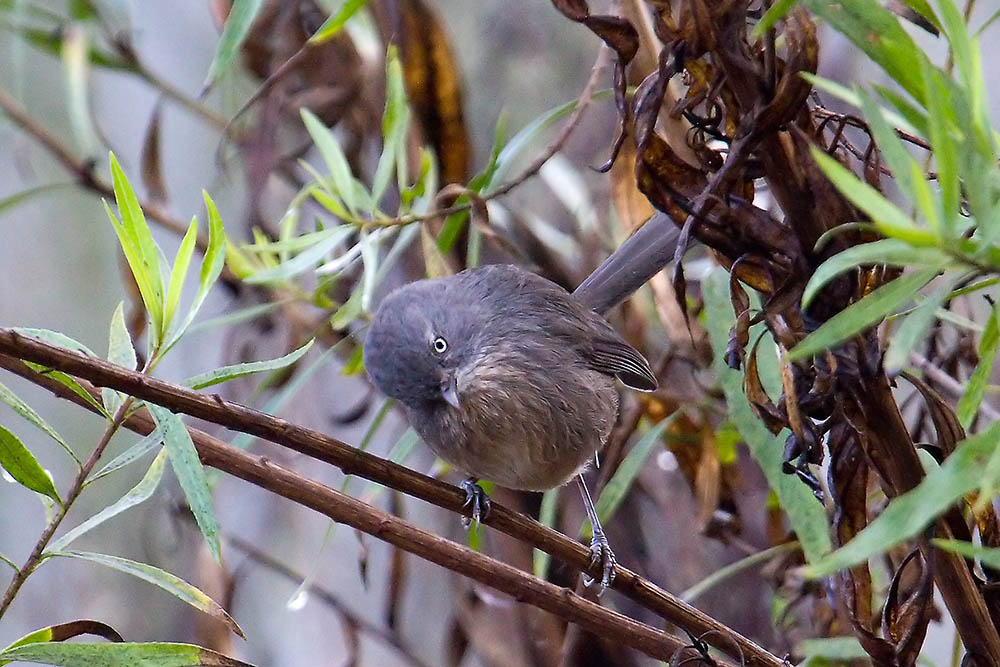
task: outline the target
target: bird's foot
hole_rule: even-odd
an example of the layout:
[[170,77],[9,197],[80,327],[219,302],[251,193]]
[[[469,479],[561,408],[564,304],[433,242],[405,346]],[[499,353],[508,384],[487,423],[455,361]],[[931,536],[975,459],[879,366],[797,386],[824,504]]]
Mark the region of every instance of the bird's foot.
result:
[[[597,593],[599,597],[614,582],[616,560],[606,536],[600,531],[595,531],[590,545],[591,555],[591,567],[601,563],[603,573]],[[582,574],[584,586],[589,587],[596,581],[586,573]]]
[[491,509],[491,502],[488,495],[476,481],[474,478],[469,478],[460,483],[460,487],[466,494],[466,499],[463,506],[471,506],[471,518],[463,516],[462,521],[463,526],[466,530],[473,529],[477,531],[482,520],[488,517]]

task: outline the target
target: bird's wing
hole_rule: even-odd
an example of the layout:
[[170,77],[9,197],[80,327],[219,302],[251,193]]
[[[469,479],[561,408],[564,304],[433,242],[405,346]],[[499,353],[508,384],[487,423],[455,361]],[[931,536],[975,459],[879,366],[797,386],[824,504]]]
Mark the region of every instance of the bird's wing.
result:
[[590,367],[597,371],[616,376],[622,383],[632,388],[644,391],[651,391],[657,388],[657,381],[646,360],[638,351],[620,339],[600,338],[591,341],[591,345],[583,351],[583,355]]

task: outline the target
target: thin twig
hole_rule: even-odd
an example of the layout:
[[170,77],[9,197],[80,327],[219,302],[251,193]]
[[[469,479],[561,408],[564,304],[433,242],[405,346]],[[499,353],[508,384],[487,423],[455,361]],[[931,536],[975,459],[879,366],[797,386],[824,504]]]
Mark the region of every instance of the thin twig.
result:
[[[233,447],[197,429],[188,428],[203,463],[261,487],[400,548],[514,597],[517,601],[530,604],[584,627],[589,631],[643,652],[655,658],[666,660],[687,643],[657,629],[589,601],[565,589],[451,541],[424,531],[407,522],[289,470],[262,456],[253,455]],[[10,358],[0,355],[0,365],[65,398],[93,411],[93,406],[62,384]],[[146,410],[140,410],[125,421],[125,427],[144,435],[153,431],[156,425]],[[781,665],[775,657],[775,662],[749,664]],[[98,395],[96,388],[89,388],[93,395]]]
[[[26,337],[12,330],[0,328],[0,354],[38,363],[87,380],[99,386],[117,389],[137,398],[161,405],[175,412],[191,415],[231,429],[259,437],[339,467],[345,474],[358,475],[454,512],[466,514],[465,493],[458,488],[355,448],[336,439],[226,400],[216,395],[207,395],[126,369],[102,360]],[[756,644],[624,567],[616,566],[614,588],[634,601],[696,635],[711,631],[715,647],[731,656],[737,646],[750,666],[781,667],[783,662]],[[549,554],[574,568],[596,577],[601,575],[599,564],[591,564],[591,552],[587,547],[527,517],[495,503],[484,523]],[[11,368],[10,360],[0,356],[0,367]]]
[[[398,634],[371,622],[355,612],[332,592],[312,582],[305,590],[335,611],[360,630],[380,640],[397,651],[404,659],[416,667],[431,667],[412,652],[401,641]],[[282,576],[296,584],[303,582],[304,577],[286,564],[263,551],[252,543],[230,534],[226,540],[247,555],[250,560],[263,567]]]
[[69,489],[44,529],[23,565],[17,570],[0,601],[0,619],[2,617],[29,576],[40,563],[45,549],[73,504],[79,496],[89,475],[96,465],[112,437],[122,424],[135,399],[129,396],[118,409],[111,422],[106,428],[91,454],[76,474]]

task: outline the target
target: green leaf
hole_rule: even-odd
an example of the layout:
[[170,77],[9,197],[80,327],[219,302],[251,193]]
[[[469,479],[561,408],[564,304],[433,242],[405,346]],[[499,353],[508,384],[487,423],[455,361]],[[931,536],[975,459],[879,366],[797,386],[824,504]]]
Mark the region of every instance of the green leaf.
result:
[[982,546],[959,540],[935,538],[932,541],[936,547],[956,553],[971,559],[979,560],[984,566],[996,569],[1000,569],[1000,548]]
[[[138,367],[137,356],[130,337],[125,320],[123,303],[120,301],[113,314],[109,331],[108,361],[133,371]],[[115,414],[122,404],[123,399],[121,393],[109,388],[102,388],[102,398],[105,407],[110,414]]]
[[46,329],[31,328],[25,327],[13,327],[11,330],[22,335],[77,352],[81,352],[96,359],[97,355],[86,346],[62,333]]
[[[95,635],[106,639],[112,642],[122,642],[123,640],[120,634],[109,625],[94,620],[81,619],[39,629],[19,638],[0,652],[7,651],[14,648],[30,644],[50,642],[62,642],[83,635]],[[9,660],[0,660],[0,666],[9,664]]]
[[989,428],[960,442],[955,450],[940,467],[931,470],[915,488],[893,499],[877,518],[844,546],[806,568],[809,577],[822,577],[862,562],[923,531],[925,527],[965,495],[977,489],[982,481],[983,471],[996,448],[1000,432],[1000,422],[994,422]]
[[305,127],[313,140],[331,174],[336,195],[340,197],[348,208],[352,216],[356,216],[359,204],[355,195],[356,191],[352,172],[348,161],[342,149],[330,130],[308,109],[302,108],[301,114]]
[[906,267],[929,266],[939,267],[948,263],[950,256],[940,249],[931,247],[916,247],[897,239],[883,239],[874,242],[853,246],[829,258],[817,268],[804,289],[802,300],[803,307],[807,307],[822,287],[839,274],[863,265],[889,265]]
[[93,125],[89,95],[90,63],[90,40],[87,30],[81,25],[72,23],[63,26],[62,31],[61,58],[64,70],[66,89],[65,96],[68,116],[78,150],[81,155],[94,155],[97,142],[96,133]]
[[170,573],[151,565],[111,555],[88,552],[70,551],[47,552],[46,557],[66,557],[78,559],[106,566],[136,577],[161,588],[189,605],[226,623],[232,631],[241,637],[245,636],[235,620],[219,605],[201,590]]
[[789,361],[804,359],[835,346],[876,323],[914,297],[918,291],[939,273],[940,268],[925,268],[899,277],[881,286],[835,315],[791,349],[788,354]]
[[283,369],[293,364],[308,352],[314,341],[310,340],[299,348],[277,359],[252,362],[248,362],[221,367],[205,373],[200,374],[184,380],[182,384],[193,389],[200,389],[248,375],[261,372]]
[[998,327],[998,318],[997,307],[993,306],[978,344],[978,352],[979,362],[968,382],[966,389],[958,402],[956,410],[957,417],[964,428],[968,429],[977,413],[995,362],[1000,334],[1000,327]]
[[126,510],[148,499],[155,490],[161,480],[164,467],[167,458],[165,448],[154,460],[141,480],[129,491],[117,501],[75,527],[58,539],[51,543],[47,549],[49,553],[64,551],[69,544],[84,534]]
[[67,667],[195,667],[204,665],[211,667],[253,667],[249,664],[225,656],[209,649],[187,644],[157,643],[34,643],[10,649],[0,653],[0,659],[15,660]]
[[354,289],[348,299],[330,318],[330,325],[333,329],[338,331],[343,330],[360,316],[363,312],[362,305],[362,290],[360,287]]
[[313,46],[317,46],[327,41],[337,34],[343,27],[346,22],[358,11],[367,4],[367,0],[345,0],[341,6],[336,12],[332,13],[308,41],[306,45]]
[[221,549],[218,526],[210,490],[205,473],[190,435],[179,416],[160,406],[148,403],[148,408],[163,436],[165,447],[174,471],[192,512],[213,556],[217,562],[221,562]]
[[61,505],[61,500],[50,477],[40,465],[32,454],[14,434],[0,425],[0,466],[7,471],[11,477],[26,488],[53,499]]
[[906,316],[901,325],[895,330],[890,338],[888,350],[883,362],[886,372],[892,377],[901,369],[908,365],[911,353],[922,340],[925,333],[934,320],[941,305],[948,299],[959,276],[953,275],[943,279],[941,284],[918,306]]
[[115,197],[121,218],[116,217],[105,201],[105,208],[118,236],[121,247],[132,272],[151,321],[151,346],[156,349],[164,333],[163,302],[163,289],[158,250],[133,189],[115,155],[111,152],[110,157]]
[[179,303],[184,284],[197,239],[198,225],[197,218],[193,217],[186,233],[179,247],[171,273],[167,295],[164,316],[165,326],[169,328]]
[[65,188],[75,188],[79,185],[75,183],[52,183],[23,190],[2,198],[0,198],[0,214],[13,209],[38,195]]
[[897,17],[871,0],[840,0],[834,3],[827,0],[801,0],[804,5],[851,41],[881,67],[901,86],[917,100],[924,100],[923,80],[920,71],[920,62],[928,58],[901,26]]
[[163,438],[158,429],[154,429],[151,433],[141,439],[109,462],[85,482],[89,485],[101,478],[126,466],[157,448],[162,442]]
[[812,155],[818,166],[843,195],[869,215],[880,231],[889,236],[898,236],[902,233],[914,233],[919,231],[913,222],[904,212],[894,205],[880,193],[824,152],[813,148]]
[[661,438],[666,430],[674,420],[679,413],[675,412],[651,428],[634,444],[600,494],[595,505],[601,523],[609,523],[614,514],[620,506],[634,482],[645,462],[656,448],[661,444]]
[[6,404],[18,414],[41,430],[54,440],[76,461],[77,465],[81,465],[80,461],[68,444],[57,431],[53,428],[36,412],[6,386],[0,383],[0,401]]
[[766,32],[774,27],[778,21],[782,19],[791,9],[795,5],[797,0],[777,0],[765,13],[758,23],[754,28],[753,35],[759,38]]
[[372,199],[377,202],[381,199],[387,189],[394,165],[399,165],[398,184],[401,192],[405,187],[406,167],[406,136],[410,121],[410,111],[407,103],[402,68],[396,46],[390,43],[386,58],[386,101],[382,124],[383,142],[383,150],[378,162],[372,182]]
[[795,653],[804,656],[803,662],[799,663],[799,667],[818,667],[830,665],[830,659],[837,662],[833,664],[842,664],[842,661],[860,661],[870,662],[870,656],[863,648],[856,637],[840,636],[841,637],[818,638],[802,640],[796,646]]
[[67,387],[96,409],[98,413],[110,420],[112,417],[105,409],[103,405],[99,402],[76,380],[70,376],[62,372],[53,370],[42,365],[29,362],[24,363],[37,372],[43,374],[48,378],[56,381]]
[[[543,493],[539,511],[539,522],[547,527],[555,528],[559,502],[560,486]],[[537,548],[533,550],[533,572],[536,577],[547,580],[548,571],[551,557],[546,551]]]
[[314,269],[325,257],[330,252],[352,233],[352,227],[345,225],[318,232],[317,240],[314,244],[291,259],[276,266],[258,271],[245,278],[246,283],[255,284],[274,283],[291,278]]
[[942,73],[928,63],[923,64],[923,73],[927,94],[930,138],[940,192],[941,217],[945,231],[949,237],[956,234],[956,227],[960,214],[959,151],[959,142],[952,136],[951,127],[955,122],[954,106],[956,101],[951,99],[950,91],[942,79]]
[[788,431],[773,435],[755,415],[743,390],[743,374],[727,366],[723,356],[728,345],[730,328],[736,323],[730,303],[728,273],[719,269],[710,274],[704,283],[707,325],[713,350],[713,365],[725,395],[730,414],[730,420],[740,433],[750,452],[760,467],[787,516],[808,561],[813,562],[829,551],[831,547],[825,510],[806,485],[795,476],[783,473],[784,440]]
[[229,68],[237,55],[242,44],[246,38],[254,20],[262,6],[264,0],[234,0],[232,4],[204,84],[202,94],[208,90]]

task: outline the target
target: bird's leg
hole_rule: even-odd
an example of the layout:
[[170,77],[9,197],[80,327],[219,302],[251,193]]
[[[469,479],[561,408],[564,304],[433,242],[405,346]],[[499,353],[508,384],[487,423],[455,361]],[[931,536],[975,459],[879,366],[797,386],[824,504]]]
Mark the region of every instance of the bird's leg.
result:
[[471,518],[462,516],[463,527],[468,531],[471,527],[478,531],[481,520],[487,518],[490,512],[491,506],[491,502],[488,495],[477,482],[479,480],[470,477],[461,482],[459,486],[466,493],[466,499],[463,506],[471,506]]
[[[591,565],[601,563],[603,572],[598,595],[602,594],[613,582],[615,575],[614,569],[616,561],[606,536],[601,526],[596,509],[585,482],[582,473],[577,475],[576,481],[582,497],[587,514],[592,526],[591,555]],[[584,585],[589,587],[595,580],[584,572],[583,577]]]

